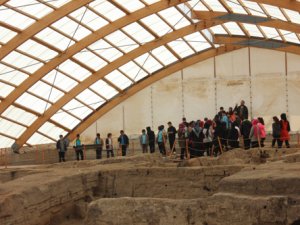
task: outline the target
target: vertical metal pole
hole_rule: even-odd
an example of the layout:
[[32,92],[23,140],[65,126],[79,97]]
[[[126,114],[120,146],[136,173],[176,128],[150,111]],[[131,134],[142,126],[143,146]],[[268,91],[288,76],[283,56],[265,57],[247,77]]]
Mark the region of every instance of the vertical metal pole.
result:
[[253,116],[253,100],[252,93],[253,95],[252,86],[252,77],[251,62],[251,51],[249,46],[248,48],[248,56],[249,72],[249,81],[250,97],[250,115],[252,120]]
[[217,74],[216,67],[216,59],[214,56],[213,60],[214,58],[214,84],[215,94],[214,92],[215,96],[215,109],[217,115],[218,112],[218,105],[217,96],[218,98],[217,89],[217,76],[216,72]]
[[122,108],[122,129],[125,130],[125,110],[123,105]]
[[150,104],[151,110],[150,108],[151,114],[151,126],[153,130],[154,127],[154,118],[153,103],[153,85],[151,85],[150,90]]
[[286,112],[288,116],[289,113],[289,97],[288,82],[288,65],[287,52],[285,52],[285,87],[286,91],[285,89],[286,93]]
[[185,109],[184,94],[184,79],[183,81],[184,77],[183,70],[181,70],[181,91],[182,97],[181,95],[182,101],[182,117],[185,117]]

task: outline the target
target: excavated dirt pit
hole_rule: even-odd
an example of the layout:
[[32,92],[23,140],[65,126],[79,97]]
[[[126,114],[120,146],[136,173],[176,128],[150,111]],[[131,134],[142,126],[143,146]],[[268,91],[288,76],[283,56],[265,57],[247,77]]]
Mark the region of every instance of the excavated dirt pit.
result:
[[96,161],[69,162],[65,163],[30,167],[18,167],[0,170],[0,225],[63,225],[67,224],[78,225],[127,225],[135,224],[144,225],[149,224],[153,225],[176,224],[212,225],[219,224],[264,225],[299,224],[300,218],[300,150],[290,149],[279,152],[271,149],[267,149],[262,153],[258,150],[245,151],[241,150],[230,151],[217,158],[204,157],[178,163],[170,159],[163,159],[158,155],[143,155],[125,158],[118,158]]

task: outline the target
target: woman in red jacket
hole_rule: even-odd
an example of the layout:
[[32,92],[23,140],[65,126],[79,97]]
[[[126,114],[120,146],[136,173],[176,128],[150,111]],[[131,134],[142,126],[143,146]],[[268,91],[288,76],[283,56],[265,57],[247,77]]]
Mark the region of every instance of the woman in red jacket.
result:
[[283,143],[283,141],[284,141],[287,148],[290,148],[289,142],[290,138],[289,131],[290,133],[290,126],[289,121],[288,121],[285,113],[282,113],[281,115],[281,119],[280,123],[281,127],[281,135],[279,144],[279,148],[281,148]]

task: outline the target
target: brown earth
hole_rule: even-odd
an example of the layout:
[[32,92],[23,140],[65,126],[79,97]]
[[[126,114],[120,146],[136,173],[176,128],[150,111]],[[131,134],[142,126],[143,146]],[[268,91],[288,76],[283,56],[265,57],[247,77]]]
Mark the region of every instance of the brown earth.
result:
[[256,149],[248,151],[238,149],[227,152],[217,158],[205,157],[179,162],[169,158],[162,158],[157,154],[147,154],[124,158],[120,157],[112,159],[71,162],[34,166],[11,167],[0,170],[0,225],[64,225],[68,224],[77,225],[118,225],[135,224],[139,225],[174,224],[183,225],[187,224],[204,225],[230,224],[235,225],[289,225],[300,221],[300,149],[293,148],[277,151],[273,149],[264,149],[264,153]]

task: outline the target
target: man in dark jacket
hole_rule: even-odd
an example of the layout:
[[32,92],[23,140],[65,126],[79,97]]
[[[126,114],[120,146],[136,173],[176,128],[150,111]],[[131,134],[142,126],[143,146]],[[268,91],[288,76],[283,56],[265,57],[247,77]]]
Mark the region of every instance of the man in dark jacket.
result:
[[242,119],[240,120],[248,119],[248,109],[245,105],[245,101],[243,100],[242,99],[240,106],[236,105],[234,109],[235,112],[237,112],[237,115]]
[[244,148],[245,150],[250,149],[250,147],[251,139],[249,138],[252,125],[252,124],[248,119],[244,119],[241,124],[241,129],[240,127],[241,133],[241,134],[243,137],[244,144]]
[[168,128],[167,130],[170,147],[171,152],[173,150],[174,153],[176,153],[175,145],[174,145],[176,137],[176,133],[177,133],[176,129],[172,124],[171,122],[168,122]]
[[119,145],[121,146],[122,152],[122,156],[126,156],[127,148],[129,145],[129,139],[127,135],[125,134],[123,130],[121,130],[120,133],[120,135],[118,139]]
[[67,142],[63,137],[63,135],[61,135],[60,134],[59,139],[56,144],[56,147],[58,151],[59,155],[59,162],[63,162],[61,161],[65,162],[65,153],[67,150]]
[[150,153],[154,153],[155,151],[155,135],[154,131],[152,131],[150,127],[148,127],[146,128],[149,141]]

